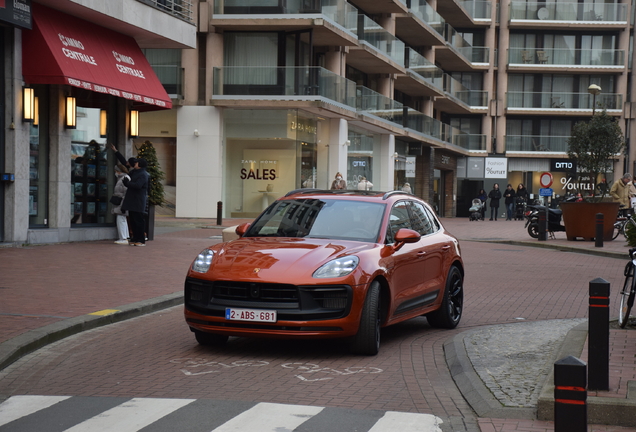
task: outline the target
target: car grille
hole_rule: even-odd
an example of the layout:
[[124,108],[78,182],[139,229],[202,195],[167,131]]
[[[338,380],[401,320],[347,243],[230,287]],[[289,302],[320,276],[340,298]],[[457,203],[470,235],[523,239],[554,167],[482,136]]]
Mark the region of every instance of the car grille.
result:
[[299,286],[287,284],[277,284],[224,281],[217,281],[211,282],[187,277],[185,284],[185,305],[189,309],[206,315],[224,317],[226,307],[272,309],[277,310],[279,320],[308,320],[329,319],[343,317],[348,314],[351,305],[352,293],[351,287],[344,285],[312,286]]

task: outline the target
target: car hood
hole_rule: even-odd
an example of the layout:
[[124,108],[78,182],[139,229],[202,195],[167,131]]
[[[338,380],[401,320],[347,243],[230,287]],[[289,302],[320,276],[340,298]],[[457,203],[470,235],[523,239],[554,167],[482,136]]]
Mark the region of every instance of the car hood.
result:
[[347,241],[341,241],[320,239],[270,238],[242,238],[225,244],[218,250],[208,274],[213,275],[214,279],[271,281],[276,282],[298,280],[305,277],[310,277],[312,273],[324,263],[341,256],[355,254],[378,247],[376,244]]

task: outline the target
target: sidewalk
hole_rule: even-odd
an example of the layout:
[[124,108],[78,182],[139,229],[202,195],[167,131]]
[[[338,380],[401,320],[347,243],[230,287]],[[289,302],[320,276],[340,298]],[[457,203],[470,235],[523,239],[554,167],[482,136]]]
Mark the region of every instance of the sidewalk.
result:
[[[216,226],[216,219],[179,219],[166,215],[158,215],[155,224],[155,238],[145,249],[114,245],[111,241],[4,248],[0,248],[0,291],[3,300],[0,305],[0,370],[22,356],[47,344],[79,332],[144,314],[181,303],[184,271],[198,252],[208,245],[221,241],[222,229],[250,220],[224,219],[222,226]],[[463,241],[494,242],[555,249],[606,256],[626,260],[628,247],[623,237],[604,243],[603,248],[596,248],[594,242],[567,242],[564,232],[556,233],[556,240],[539,241],[531,238],[524,228],[525,221],[470,221],[466,218],[442,219],[445,228]],[[606,424],[616,423],[618,417],[614,410],[627,410],[636,416],[636,394],[630,393],[627,380],[636,380],[636,331],[611,330],[610,362],[612,371],[617,370],[610,378],[611,391],[589,393],[590,410],[594,401],[607,418]],[[550,431],[554,429],[554,423],[521,416],[509,418],[493,416],[504,411],[484,411],[488,418],[477,410],[481,431],[527,430]],[[585,361],[587,328],[585,323],[566,332],[564,348]],[[470,362],[470,353],[460,353],[463,339],[457,339],[446,344],[447,360],[453,373],[455,359]],[[491,391],[474,371],[468,384],[474,388],[480,384],[487,391],[477,402],[486,403],[487,393]],[[610,426],[594,426],[591,430],[605,431],[628,430]],[[545,388],[542,395],[550,407],[551,389]],[[475,368],[468,363],[459,369],[466,374]],[[461,333],[462,338],[478,336],[474,330]],[[454,374],[455,379],[466,398],[470,398],[460,384]]]

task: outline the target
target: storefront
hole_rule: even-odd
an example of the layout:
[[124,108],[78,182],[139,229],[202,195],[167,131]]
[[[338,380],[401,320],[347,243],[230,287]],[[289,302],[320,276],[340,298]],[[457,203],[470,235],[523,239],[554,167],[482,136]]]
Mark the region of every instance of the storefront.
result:
[[26,178],[27,184],[18,183],[15,188],[29,191],[22,196],[17,191],[14,206],[28,209],[28,225],[25,238],[19,232],[27,227],[21,227],[12,234],[14,241],[25,240],[29,243],[41,243],[115,238],[114,218],[109,202],[115,182],[114,172],[115,154],[106,145],[113,142],[123,154],[133,155],[132,138],[138,135],[138,111],[172,108],[171,101],[134,39],[92,23],[34,3],[33,8],[33,29],[22,31],[22,72],[24,85],[21,91],[22,121],[28,124],[28,163],[23,165],[16,160],[16,177]]

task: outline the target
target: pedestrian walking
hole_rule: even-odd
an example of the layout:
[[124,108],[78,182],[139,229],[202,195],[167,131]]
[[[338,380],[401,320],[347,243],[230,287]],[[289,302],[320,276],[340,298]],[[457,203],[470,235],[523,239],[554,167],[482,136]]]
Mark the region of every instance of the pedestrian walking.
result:
[[110,202],[112,203],[111,213],[116,215],[116,223],[118,234],[118,238],[114,243],[116,244],[125,245],[129,244],[129,233],[127,217],[128,216],[128,212],[121,209],[122,204],[126,194],[127,188],[124,183],[124,179],[130,180],[125,167],[120,164],[116,164],[114,169],[117,179]]
[[504,191],[505,203],[507,212],[506,215],[506,220],[512,220],[515,208],[515,192],[511,184],[508,184],[506,190]]
[[147,201],[150,185],[148,172],[146,171],[147,161],[143,158],[133,159],[134,164],[134,168],[130,173],[130,180],[126,179],[123,180],[124,185],[128,188],[123,202],[121,208],[124,211],[128,211],[131,223],[132,233],[130,245],[135,246],[145,246],[145,216],[147,213]]
[[626,210],[630,208],[630,191],[629,184],[632,180],[631,174],[625,173],[621,179],[614,182],[610,190],[610,194],[612,197],[614,202],[618,202],[621,209]]
[[490,198],[490,206],[491,212],[490,221],[492,221],[494,216],[494,220],[497,221],[497,214],[499,206],[499,201],[502,196],[498,183],[495,183],[492,190],[488,193],[488,198]]

